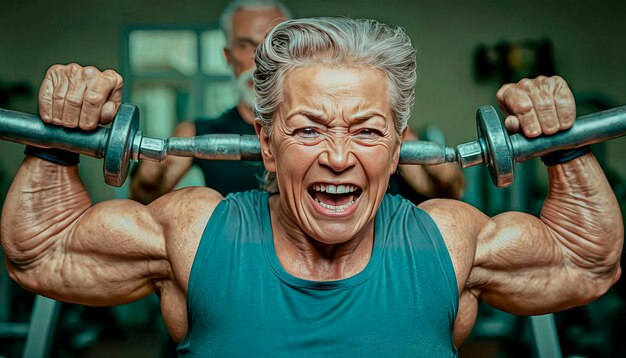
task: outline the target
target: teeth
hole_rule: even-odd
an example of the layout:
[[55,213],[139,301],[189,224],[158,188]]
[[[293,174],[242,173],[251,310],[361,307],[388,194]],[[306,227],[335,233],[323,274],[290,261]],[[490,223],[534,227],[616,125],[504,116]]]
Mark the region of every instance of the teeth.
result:
[[342,194],[354,192],[357,190],[357,187],[353,185],[347,184],[349,185],[338,185],[338,186],[330,184],[327,185],[323,184],[316,184],[312,186],[315,191],[324,192],[326,192],[332,194]]
[[[327,193],[332,194],[347,194],[356,192],[359,188],[357,186],[349,184],[334,185],[330,184],[314,184],[311,187],[314,191]],[[354,194],[350,200],[350,201],[342,205],[335,206],[322,202],[317,198],[313,198],[319,205],[325,208],[339,213],[344,211],[356,202],[358,198],[357,199]]]
[[323,207],[327,209],[332,210],[336,212],[341,212],[343,211],[355,203],[354,199],[345,204],[339,206],[335,206],[324,203],[316,199],[315,199],[318,204]]

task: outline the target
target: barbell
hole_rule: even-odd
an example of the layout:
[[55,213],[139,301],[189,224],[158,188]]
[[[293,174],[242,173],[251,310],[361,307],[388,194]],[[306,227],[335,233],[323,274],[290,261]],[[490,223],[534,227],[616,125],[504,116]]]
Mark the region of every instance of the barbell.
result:
[[[103,170],[106,183],[113,186],[122,186],[127,176],[130,162],[140,160],[162,162],[168,155],[190,157],[208,160],[240,160],[261,161],[261,151],[257,135],[211,134],[192,137],[174,137],[162,139],[145,136],[139,129],[139,110],[137,106],[125,103],[121,105],[110,128],[101,126],[91,132],[44,123],[37,115],[0,109],[0,140],[4,140],[46,148],[57,148],[97,158],[104,158]],[[491,106],[481,106],[476,113],[478,140],[461,144],[454,148],[429,141],[407,141],[402,144],[400,155],[400,164],[434,165],[456,161],[463,169],[484,163],[489,169],[492,182],[498,187],[506,187],[514,181],[514,164],[558,150],[573,148],[616,138],[626,134],[626,106],[618,107],[578,118],[569,130],[529,139],[520,134],[508,134],[495,108]]]

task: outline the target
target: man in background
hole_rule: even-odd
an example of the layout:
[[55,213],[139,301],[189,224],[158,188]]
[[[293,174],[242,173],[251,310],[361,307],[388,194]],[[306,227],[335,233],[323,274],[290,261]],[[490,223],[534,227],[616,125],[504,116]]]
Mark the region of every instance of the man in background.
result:
[[[284,4],[276,0],[235,0],[227,5],[220,16],[220,26],[226,36],[227,46],[224,50],[224,55],[234,75],[239,95],[239,100],[236,106],[214,119],[200,119],[180,123],[175,129],[172,136],[181,137],[188,137],[213,133],[226,134],[254,134],[252,107],[254,96],[252,85],[252,74],[254,70],[253,54],[256,48],[270,29],[277,24],[291,17],[291,13]],[[145,204],[172,190],[194,163],[198,165],[203,172],[206,185],[215,189],[223,195],[230,193],[259,188],[264,169],[261,162],[235,161],[216,161],[196,160],[192,158],[169,156],[161,163],[142,162],[132,179],[130,193],[132,198]]]
[[[252,87],[252,77],[255,67],[253,59],[254,51],[269,30],[279,23],[292,17],[288,8],[278,0],[234,0],[225,7],[220,16],[220,26],[226,37],[227,47],[223,49],[226,60],[233,72],[239,95],[238,105],[214,119],[200,119],[180,123],[175,129],[172,136],[177,137],[188,137],[207,134],[254,134],[252,106],[254,98],[254,91]],[[261,162],[239,161],[210,161],[184,157],[169,156],[161,163],[142,162],[132,176],[130,188],[130,197],[146,205],[164,194],[172,190],[194,164],[200,167],[204,175],[205,185],[212,188],[225,196],[230,193],[260,188],[264,170]],[[464,176],[455,163],[449,163],[435,166],[401,165],[398,172],[391,176],[389,192],[401,195],[417,204],[427,198],[440,197],[460,199],[465,188]],[[417,135],[409,129],[406,140],[418,140]]]

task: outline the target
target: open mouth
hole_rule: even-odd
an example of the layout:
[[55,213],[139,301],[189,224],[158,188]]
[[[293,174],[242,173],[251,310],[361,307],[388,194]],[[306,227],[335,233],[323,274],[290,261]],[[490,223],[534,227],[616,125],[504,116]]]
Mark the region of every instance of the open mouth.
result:
[[312,184],[307,190],[312,199],[322,207],[329,210],[337,212],[343,212],[355,203],[362,193],[362,189],[355,185],[349,184],[336,185],[328,184]]

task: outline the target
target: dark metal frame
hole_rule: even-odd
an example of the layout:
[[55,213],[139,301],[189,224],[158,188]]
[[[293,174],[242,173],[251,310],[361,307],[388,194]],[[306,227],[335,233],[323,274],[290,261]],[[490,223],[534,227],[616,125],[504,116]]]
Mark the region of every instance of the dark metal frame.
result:
[[[120,53],[120,72],[124,79],[125,85],[123,88],[123,101],[128,102],[134,82],[138,80],[145,81],[153,81],[172,80],[191,83],[191,101],[192,117],[197,117],[203,115],[204,101],[204,84],[211,82],[222,82],[231,80],[229,75],[212,75],[206,74],[201,72],[202,59],[202,47],[201,36],[203,32],[213,30],[219,29],[218,25],[214,23],[209,23],[202,25],[157,24],[147,25],[130,25],[126,26],[122,29],[120,42],[121,46]],[[180,74],[153,72],[139,74],[133,73],[130,63],[130,50],[129,38],[132,31],[190,31],[194,32],[198,41],[196,42],[198,71],[191,77]]]

